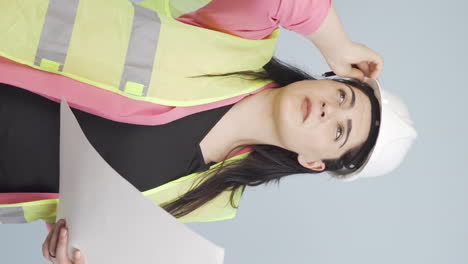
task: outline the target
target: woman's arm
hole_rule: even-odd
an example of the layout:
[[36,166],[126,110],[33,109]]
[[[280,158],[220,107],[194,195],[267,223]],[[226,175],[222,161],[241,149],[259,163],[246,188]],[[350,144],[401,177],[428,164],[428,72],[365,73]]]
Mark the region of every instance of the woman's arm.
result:
[[[196,11],[179,16],[178,20],[182,22],[219,31],[249,39],[262,39],[267,37],[279,26],[302,35],[312,41],[321,52],[332,70],[338,75],[363,80],[365,76],[377,78],[383,70],[383,58],[377,53],[363,45],[350,40],[340,21],[337,13],[330,0],[214,0]],[[355,64],[359,69],[351,67]]]
[[309,35],[304,36],[314,43],[316,47],[320,49],[322,52],[332,50],[336,50],[350,42],[351,42],[345,30],[340,21],[337,13],[333,5],[332,5],[325,19],[321,25],[318,30]]

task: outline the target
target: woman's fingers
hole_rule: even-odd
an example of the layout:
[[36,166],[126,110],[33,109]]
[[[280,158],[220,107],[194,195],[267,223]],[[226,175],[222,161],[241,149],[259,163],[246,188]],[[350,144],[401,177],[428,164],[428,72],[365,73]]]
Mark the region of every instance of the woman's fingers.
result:
[[43,244],[42,245],[43,256],[47,259],[50,260],[49,249],[49,245],[53,232],[55,228],[55,224],[47,236]]
[[73,261],[74,259],[74,264],[85,264],[87,263],[86,258],[86,256],[85,255],[80,252],[82,251],[76,250],[74,252]]
[[371,68],[370,77],[376,79],[379,77],[383,70],[383,58],[382,60],[375,63],[373,61],[370,65]]
[[68,234],[67,230],[65,227],[61,228],[60,229],[60,230],[58,242],[56,250],[56,260],[61,264],[69,264],[73,263],[71,262],[67,252],[68,246]]
[[60,229],[65,226],[65,221],[62,219],[60,219],[56,224],[53,231],[52,232],[51,230],[52,234],[49,244],[49,255],[53,255],[49,257],[57,256],[56,255],[56,250],[59,234]]
[[368,64],[369,74],[367,75],[371,78],[377,79],[381,73],[382,73],[383,69],[384,60],[382,56],[376,52],[363,45],[362,44],[363,50],[363,54],[367,54],[367,57],[364,62]]
[[357,63],[357,67],[363,72],[365,76],[370,77],[369,72],[370,74],[370,69],[369,69],[370,67],[368,63],[369,62],[359,62],[361,63]]
[[62,228],[60,232],[59,239],[57,247],[57,259],[58,263],[63,264],[86,264],[86,257],[78,250],[74,250],[73,252],[73,256],[68,256],[68,249],[69,235],[68,231],[65,227],[63,228]]

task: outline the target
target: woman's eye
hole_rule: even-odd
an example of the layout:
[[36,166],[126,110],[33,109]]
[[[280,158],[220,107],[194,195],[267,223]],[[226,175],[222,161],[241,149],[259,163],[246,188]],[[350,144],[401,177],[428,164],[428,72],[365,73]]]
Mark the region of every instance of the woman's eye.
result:
[[344,102],[346,97],[346,93],[342,90],[340,88],[339,93],[339,97],[340,97],[339,101],[340,105]]
[[335,142],[336,141],[338,141],[341,137],[343,134],[343,128],[342,126],[338,126],[336,132]]

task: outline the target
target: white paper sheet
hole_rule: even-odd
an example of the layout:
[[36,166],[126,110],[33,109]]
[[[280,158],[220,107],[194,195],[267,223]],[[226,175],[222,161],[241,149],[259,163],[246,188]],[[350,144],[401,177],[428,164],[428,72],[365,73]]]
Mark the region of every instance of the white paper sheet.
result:
[[58,219],[66,219],[69,232],[69,253],[71,257],[72,248],[78,248],[86,255],[89,264],[105,263],[120,264],[138,263],[171,264],[218,264],[223,263],[224,255],[224,250],[191,230],[161,208],[145,197],[132,185],[122,177],[107,164],[88,141],[67,103],[62,99],[61,112],[60,169],[60,202],[58,210]]

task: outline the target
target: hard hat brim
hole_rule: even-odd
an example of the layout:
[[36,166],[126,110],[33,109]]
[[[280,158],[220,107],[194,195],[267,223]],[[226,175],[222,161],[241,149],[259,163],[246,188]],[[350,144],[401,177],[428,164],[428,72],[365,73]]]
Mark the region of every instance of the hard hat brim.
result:
[[[381,117],[380,123],[378,127],[378,132],[376,142],[372,147],[370,151],[362,165],[355,171],[345,175],[347,176],[343,178],[343,181],[351,181],[355,180],[359,178],[361,173],[369,162],[370,158],[371,158],[376,146],[378,141],[379,141],[380,132],[381,126],[382,128],[382,123],[384,120],[383,121]],[[380,115],[382,118],[382,110],[383,106],[382,101],[383,101],[382,96],[382,88],[380,82],[376,79],[368,78],[366,77],[364,81],[366,83],[372,88],[377,99],[380,107]]]

